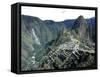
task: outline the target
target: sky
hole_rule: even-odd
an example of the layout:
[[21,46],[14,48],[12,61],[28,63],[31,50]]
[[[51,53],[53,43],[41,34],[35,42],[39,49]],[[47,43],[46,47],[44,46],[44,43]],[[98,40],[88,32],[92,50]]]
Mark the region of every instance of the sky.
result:
[[62,21],[68,19],[75,19],[79,17],[77,16],[83,15],[84,18],[90,18],[95,16],[95,11],[93,10],[87,10],[73,9],[64,9],[60,8],[62,9],[58,8],[50,8],[38,7],[26,6],[22,6],[21,9],[21,13],[22,15],[26,15],[38,17],[43,20],[47,20]]

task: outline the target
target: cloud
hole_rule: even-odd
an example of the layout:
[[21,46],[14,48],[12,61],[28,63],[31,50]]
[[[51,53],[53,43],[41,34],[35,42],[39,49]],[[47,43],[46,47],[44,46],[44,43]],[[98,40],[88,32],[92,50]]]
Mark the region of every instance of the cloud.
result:
[[38,17],[43,20],[51,20],[58,21],[62,21],[66,19],[76,19],[79,15],[83,15],[85,19],[86,18],[90,18],[95,16],[95,11],[93,10],[86,10],[72,9],[65,9],[55,8],[51,8],[37,7],[26,6],[22,6],[21,8],[21,12],[23,15],[27,15],[34,16]]

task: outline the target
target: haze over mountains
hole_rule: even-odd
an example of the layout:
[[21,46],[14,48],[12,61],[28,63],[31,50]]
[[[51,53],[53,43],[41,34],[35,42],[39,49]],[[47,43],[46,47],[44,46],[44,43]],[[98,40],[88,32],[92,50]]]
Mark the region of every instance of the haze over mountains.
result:
[[52,20],[46,20],[44,21],[37,17],[28,16],[26,15],[22,15],[21,18],[21,23],[22,31],[21,29],[22,35],[22,54],[21,58],[22,64],[21,66],[22,70],[34,70],[59,69],[75,68],[84,67],[95,67],[95,55],[94,57],[95,51],[95,17],[93,17],[89,19],[84,19],[84,17],[82,16],[80,16],[76,19],[60,21],[61,22],[56,22]]

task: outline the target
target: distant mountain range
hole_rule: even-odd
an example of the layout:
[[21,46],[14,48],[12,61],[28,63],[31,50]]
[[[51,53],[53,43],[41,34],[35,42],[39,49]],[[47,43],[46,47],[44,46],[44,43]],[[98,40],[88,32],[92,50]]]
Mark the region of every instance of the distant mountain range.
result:
[[[75,25],[73,25],[76,19],[68,19],[63,21],[62,21],[66,26],[66,27],[70,28],[71,27]],[[91,26],[95,26],[95,17],[91,17],[93,18],[86,19],[88,25]]]
[[[63,21],[57,22],[56,22],[52,20],[44,20],[44,21],[37,17],[30,16],[24,15],[21,16],[21,21],[22,43],[22,56],[21,61],[22,59],[22,64],[21,66],[22,70],[38,70],[48,68],[48,69],[63,68],[69,68],[73,66],[74,65],[70,66],[65,63],[67,60],[68,56],[67,55],[64,59],[64,56],[61,56],[61,52],[62,53],[64,53],[66,49],[66,53],[71,54],[74,52],[72,51],[79,52],[81,55],[81,51],[83,56],[78,55],[76,56],[83,58],[84,55],[84,58],[87,54],[88,53],[89,53],[88,57],[85,57],[90,59],[89,61],[86,58],[86,63],[80,64],[78,61],[77,65],[75,63],[74,66],[77,67],[83,67],[84,65],[87,66],[85,67],[94,65],[94,63],[93,62],[89,62],[90,60],[94,58],[95,57],[90,54],[92,53],[93,55],[95,52],[94,48],[95,46],[95,17],[94,17],[87,19],[86,19],[82,16],[80,16],[76,19],[68,19]],[[54,64],[57,62],[54,61],[55,62],[49,65],[47,61],[51,61],[52,60],[48,58],[51,56],[55,58],[52,59],[55,60],[56,60],[54,54],[55,54],[58,62],[60,58],[64,62],[56,63],[59,64],[59,65]],[[32,63],[33,61],[32,57],[35,57],[35,62],[34,64]],[[54,53],[56,53],[58,50],[58,54],[60,54],[60,57],[58,59],[58,55]],[[75,48],[79,48],[76,50],[74,47],[78,45],[79,46]],[[69,64],[72,61],[68,59]],[[76,59],[72,56],[69,57],[73,57],[71,58]],[[85,64],[88,62],[90,64]],[[53,50],[55,51],[51,51],[51,49]],[[62,52],[59,51],[63,50],[62,51]],[[74,54],[73,54],[74,56],[76,55]],[[46,63],[47,67],[45,65]],[[68,52],[71,51],[70,53]],[[46,59],[46,62],[43,61],[45,61]],[[64,47],[65,45],[65,49]],[[79,60],[75,60],[77,61]],[[53,54],[50,54],[51,53]],[[46,56],[47,55],[49,56]],[[91,55],[91,58],[90,57]]]

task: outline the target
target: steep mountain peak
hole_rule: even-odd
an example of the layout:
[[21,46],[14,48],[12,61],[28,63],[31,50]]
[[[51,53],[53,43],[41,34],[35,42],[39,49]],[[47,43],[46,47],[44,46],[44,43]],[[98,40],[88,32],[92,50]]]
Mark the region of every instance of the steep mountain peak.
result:
[[87,22],[83,16],[81,15],[75,20],[74,24],[73,28],[72,26],[73,29],[78,28],[82,26],[87,26]]
[[81,14],[78,18],[78,19],[83,20],[84,18]]
[[75,20],[74,25],[72,28],[72,30],[73,28],[77,36],[77,34],[78,34],[80,38],[84,39],[88,39],[88,31],[89,33],[88,29],[88,25],[86,19],[81,15]]
[[75,23],[75,25],[80,25],[87,24],[86,20],[85,19],[81,14],[76,20]]

